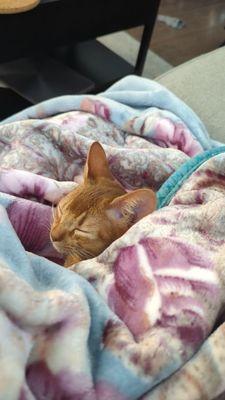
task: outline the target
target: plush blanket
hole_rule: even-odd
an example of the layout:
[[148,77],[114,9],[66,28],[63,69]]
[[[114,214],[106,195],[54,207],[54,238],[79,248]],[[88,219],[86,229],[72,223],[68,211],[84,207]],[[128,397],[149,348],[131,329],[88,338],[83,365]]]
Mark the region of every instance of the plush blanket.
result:
[[[162,399],[171,400],[178,399],[190,400],[213,399],[225,390],[225,328],[223,322],[225,291],[225,147],[215,148],[200,120],[191,109],[158,83],[135,77],[127,77],[99,96],[68,96],[51,100],[30,108],[0,124],[0,380],[0,399],[97,400]],[[93,140],[100,140],[104,147],[113,173],[127,190],[148,185],[158,191],[158,210],[140,221],[96,259],[84,261],[67,270],[60,266],[64,260],[52,247],[49,238],[49,231],[52,215],[52,205],[79,183],[89,146]]]

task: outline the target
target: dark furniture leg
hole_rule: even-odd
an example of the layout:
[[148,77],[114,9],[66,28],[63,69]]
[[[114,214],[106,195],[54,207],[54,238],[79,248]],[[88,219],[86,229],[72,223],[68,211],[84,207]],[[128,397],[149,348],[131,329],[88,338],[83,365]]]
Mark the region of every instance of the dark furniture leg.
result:
[[151,5],[151,14],[149,11],[150,19],[146,24],[144,27],[142,37],[141,43],[140,45],[136,63],[134,70],[135,74],[140,75],[142,75],[143,70],[149,46],[152,35],[153,30],[157,13],[159,8],[160,0],[154,2],[154,5]]

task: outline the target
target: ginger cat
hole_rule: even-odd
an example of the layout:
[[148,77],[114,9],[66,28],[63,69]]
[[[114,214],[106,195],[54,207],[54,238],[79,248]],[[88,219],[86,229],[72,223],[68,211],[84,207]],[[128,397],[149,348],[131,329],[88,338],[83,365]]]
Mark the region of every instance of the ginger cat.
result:
[[102,147],[98,142],[94,142],[91,146],[88,155],[84,171],[84,179],[83,183],[59,201],[54,213],[53,222],[51,228],[50,235],[53,245],[59,252],[65,256],[65,267],[68,267],[82,260],[95,257],[105,250],[111,243],[121,236],[134,224],[142,218],[152,212],[156,207],[156,195],[151,189],[140,189],[127,193],[119,183],[113,176],[110,171],[105,153]]

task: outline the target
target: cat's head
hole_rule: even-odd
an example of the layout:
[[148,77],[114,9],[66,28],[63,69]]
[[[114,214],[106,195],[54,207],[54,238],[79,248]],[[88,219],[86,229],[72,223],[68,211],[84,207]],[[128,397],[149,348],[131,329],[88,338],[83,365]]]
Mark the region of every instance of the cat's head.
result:
[[98,142],[94,142],[91,146],[88,155],[84,171],[84,178],[83,183],[59,201],[59,203],[54,211],[54,216],[50,234],[52,242],[55,248],[66,257],[70,256],[80,260],[95,257],[108,247],[112,242],[121,236],[134,224],[139,220],[154,210],[156,206],[156,197],[154,192],[149,189],[140,189],[127,193],[113,176],[110,171],[105,153],[102,147]]

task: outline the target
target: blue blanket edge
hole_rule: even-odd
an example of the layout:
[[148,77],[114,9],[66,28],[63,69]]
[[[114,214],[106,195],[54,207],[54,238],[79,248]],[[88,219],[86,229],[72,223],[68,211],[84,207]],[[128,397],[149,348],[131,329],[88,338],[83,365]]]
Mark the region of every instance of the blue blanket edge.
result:
[[159,209],[163,207],[168,205],[172,198],[180,188],[184,184],[185,180],[189,178],[191,174],[205,162],[216,155],[225,152],[225,146],[219,146],[219,147],[208,150],[200,154],[189,160],[185,163],[166,180],[157,193],[157,208]]

